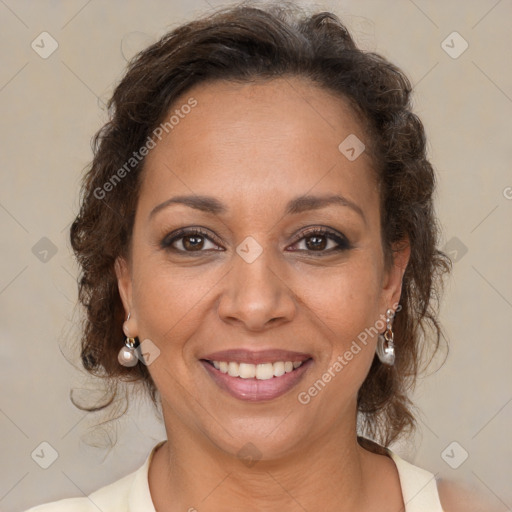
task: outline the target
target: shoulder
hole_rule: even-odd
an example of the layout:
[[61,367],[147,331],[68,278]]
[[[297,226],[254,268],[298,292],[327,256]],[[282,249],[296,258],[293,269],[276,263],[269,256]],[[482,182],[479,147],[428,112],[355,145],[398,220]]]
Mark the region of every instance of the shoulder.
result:
[[138,472],[138,470],[114,482],[99,489],[88,496],[77,498],[72,498],[64,499],[36,506],[25,511],[26,512],[98,512],[99,509],[103,512],[119,512],[123,510],[128,510],[129,496],[132,484]]
[[403,500],[406,505],[407,512],[431,511],[432,512],[443,512],[437,487],[435,475],[430,472],[407,461],[388,449],[388,453],[395,463],[397,469],[401,487]]
[[148,480],[148,469],[152,458],[157,449],[164,444],[165,440],[155,445],[140,468],[116,481],[101,488],[87,496],[76,498],[69,498],[40,505],[29,509],[24,512],[99,512],[121,512],[131,510],[143,510],[155,512],[151,498]]
[[502,508],[496,498],[484,496],[469,485],[461,482],[443,479],[439,479],[433,474],[402,459],[397,454],[387,451],[395,462],[400,476],[404,500],[412,510],[441,510],[445,512],[501,512]]
[[439,480],[437,484],[440,499],[442,506],[444,512],[498,512],[502,511],[496,499],[492,500],[475,491],[475,489],[464,483],[445,480]]
[[25,511],[26,512],[88,512],[92,511],[94,506],[89,501],[90,507],[87,503],[87,498],[71,498],[57,501],[36,506]]

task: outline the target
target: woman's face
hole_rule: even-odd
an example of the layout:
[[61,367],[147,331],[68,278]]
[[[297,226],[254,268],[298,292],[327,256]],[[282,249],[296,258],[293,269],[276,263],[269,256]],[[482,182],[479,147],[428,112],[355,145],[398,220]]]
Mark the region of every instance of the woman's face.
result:
[[214,83],[199,85],[185,94],[172,110],[179,109],[193,96],[198,105],[188,110],[148,154],[135,218],[130,262],[120,261],[116,268],[125,309],[131,314],[127,327],[131,336],[138,336],[150,358],[148,368],[161,396],[167,429],[177,429],[232,454],[243,452],[251,442],[262,458],[274,458],[302,450],[324,435],[354,435],[357,393],[368,372],[375,353],[375,330],[384,331],[383,314],[399,300],[402,277],[408,255],[402,251],[395,267],[386,271],[380,234],[379,195],[368,154],[361,150],[365,132],[344,101],[296,77],[255,84]]

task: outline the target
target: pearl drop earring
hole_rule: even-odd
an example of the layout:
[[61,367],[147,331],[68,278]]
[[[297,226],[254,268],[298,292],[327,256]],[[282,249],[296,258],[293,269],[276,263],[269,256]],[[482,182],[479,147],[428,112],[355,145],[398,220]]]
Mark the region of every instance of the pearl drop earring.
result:
[[394,334],[392,328],[391,321],[395,313],[391,308],[386,311],[386,331],[382,334],[378,334],[378,340],[376,349],[376,353],[380,361],[384,364],[391,367],[394,363],[395,359]]
[[133,367],[138,363],[139,359],[137,355],[137,351],[136,342],[135,338],[129,336],[127,332],[126,322],[130,319],[130,313],[129,313],[126,321],[123,326],[123,330],[126,336],[125,344],[120,350],[118,354],[118,362],[122,365],[126,367]]

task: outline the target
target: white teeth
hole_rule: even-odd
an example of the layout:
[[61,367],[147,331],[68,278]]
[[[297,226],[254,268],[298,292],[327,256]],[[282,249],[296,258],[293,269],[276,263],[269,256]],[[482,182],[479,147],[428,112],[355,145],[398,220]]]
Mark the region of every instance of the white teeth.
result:
[[267,380],[275,377],[279,377],[292,371],[302,365],[303,362],[295,361],[279,361],[272,363],[266,363],[256,364],[218,361],[212,361],[214,367],[224,373],[226,373],[233,377],[239,377],[244,379],[255,378],[259,380]]
[[256,367],[256,378],[260,380],[267,380],[273,378],[273,364],[271,363],[261,363],[263,364],[258,364]]
[[229,362],[228,365],[228,374],[233,377],[238,377],[239,375],[239,367],[238,363],[234,362]]
[[256,376],[256,366],[252,364],[243,363],[239,363],[239,376],[244,379],[257,377]]
[[277,377],[281,376],[285,374],[285,363],[283,362],[277,362],[273,364],[273,375],[275,375]]

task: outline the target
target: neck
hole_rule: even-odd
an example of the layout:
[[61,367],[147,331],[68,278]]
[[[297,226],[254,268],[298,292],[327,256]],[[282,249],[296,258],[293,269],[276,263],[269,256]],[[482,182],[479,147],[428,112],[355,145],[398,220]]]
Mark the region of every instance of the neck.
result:
[[340,425],[286,455],[273,459],[258,459],[257,449],[252,445],[245,445],[247,460],[243,460],[218,448],[206,437],[185,427],[180,428],[177,418],[166,418],[166,425],[173,425],[173,430],[168,432],[168,441],[155,453],[150,469],[149,481],[152,498],[158,512],[191,511],[197,510],[203,512],[225,510],[228,503],[230,510],[263,511],[267,512],[317,510],[320,504],[323,510],[336,510],[341,512],[357,510],[370,510],[371,497],[375,495],[376,474],[382,475],[377,469],[387,457],[372,454],[358,445],[354,425]]

